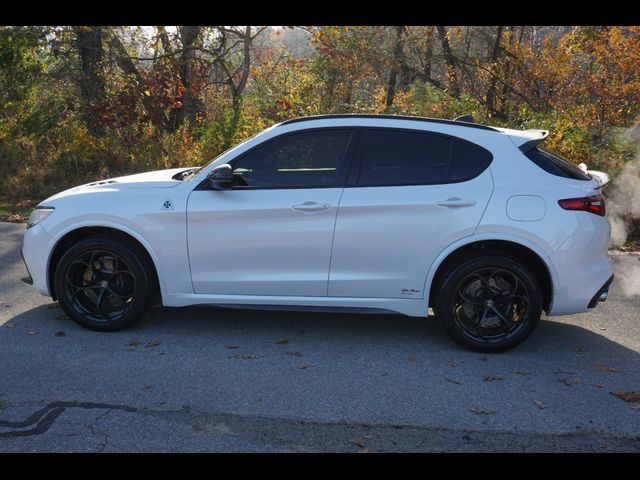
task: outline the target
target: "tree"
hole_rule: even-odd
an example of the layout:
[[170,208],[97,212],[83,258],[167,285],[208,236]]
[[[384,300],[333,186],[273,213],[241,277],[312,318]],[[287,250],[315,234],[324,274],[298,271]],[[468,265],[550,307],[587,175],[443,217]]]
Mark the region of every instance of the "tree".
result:
[[104,128],[103,117],[106,101],[105,81],[103,74],[104,57],[103,38],[103,28],[99,26],[80,26],[74,28],[76,39],[76,45],[79,53],[81,72],[78,79],[82,101],[83,117],[88,130],[95,136],[103,136],[105,132]]

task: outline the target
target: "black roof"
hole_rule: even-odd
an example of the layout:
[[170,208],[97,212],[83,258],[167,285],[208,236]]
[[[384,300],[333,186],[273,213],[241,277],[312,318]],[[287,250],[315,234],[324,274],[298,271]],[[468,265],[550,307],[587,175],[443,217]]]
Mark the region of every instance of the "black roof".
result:
[[496,129],[486,125],[461,121],[441,119],[437,119],[425,117],[381,114],[329,114],[327,115],[317,115],[298,118],[282,122],[280,125],[284,125],[288,124],[314,120],[327,119],[354,118],[390,119],[418,121],[443,124],[454,125],[493,131],[499,131]]

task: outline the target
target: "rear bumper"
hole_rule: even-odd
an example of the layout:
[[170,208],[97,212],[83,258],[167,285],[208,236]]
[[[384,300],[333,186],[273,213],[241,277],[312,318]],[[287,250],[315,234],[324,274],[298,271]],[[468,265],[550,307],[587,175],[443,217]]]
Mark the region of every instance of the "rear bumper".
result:
[[608,254],[608,246],[610,235],[610,226],[607,218],[584,212],[575,212],[578,222],[578,228],[554,253],[551,257],[557,277],[554,282],[553,300],[549,315],[565,315],[585,312],[596,307],[599,298],[608,288],[612,280],[613,273],[612,264]]
[[588,305],[588,308],[595,308],[598,302],[602,302],[607,300],[608,295],[608,291],[611,284],[614,278],[613,273],[611,276],[592,298]]

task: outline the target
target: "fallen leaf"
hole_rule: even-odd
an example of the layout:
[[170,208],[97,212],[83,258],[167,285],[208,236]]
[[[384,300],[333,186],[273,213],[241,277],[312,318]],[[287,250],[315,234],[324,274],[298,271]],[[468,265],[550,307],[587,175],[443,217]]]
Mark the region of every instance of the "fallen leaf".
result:
[[247,360],[248,359],[254,359],[257,357],[256,354],[246,353],[239,353],[228,357],[230,358]]
[[558,374],[562,374],[571,375],[576,373],[575,371],[571,371],[562,369],[560,368],[558,368],[554,370],[554,373]]
[[6,323],[5,326],[7,328],[13,328],[17,325],[13,323]]
[[287,353],[287,355],[294,357],[300,357],[304,355],[300,352],[294,351],[285,352]]
[[612,395],[627,402],[640,402],[640,393],[634,392],[635,391],[630,391],[618,390],[620,391],[608,392]]
[[145,384],[143,387],[144,390],[148,390],[147,391],[152,389],[153,387],[153,386],[149,384]]
[[503,377],[499,375],[489,375],[484,377],[483,381],[487,382],[494,381],[504,380],[504,377]]
[[361,448],[364,448],[365,446],[365,440],[361,438],[358,438],[354,439],[350,439],[349,442]]
[[633,410],[640,410],[640,405],[636,405],[634,406],[629,407]]
[[496,412],[495,410],[487,409],[480,407],[474,407],[468,410],[471,412],[477,414],[495,414]]
[[541,401],[537,400],[533,400],[534,405],[540,409],[542,410],[545,409],[550,408],[546,405]]
[[303,364],[298,367],[300,369],[307,369],[311,367],[312,365],[307,364]]
[[145,345],[145,349],[147,347],[154,347],[160,345],[160,341],[157,339],[152,339]]
[[568,386],[570,386],[582,383],[580,379],[578,378],[566,378],[562,379],[558,379],[558,381]]
[[7,308],[10,308],[12,306],[9,304],[5,304],[6,309]]
[[32,330],[27,333],[30,335],[35,335],[39,334],[39,332],[35,330]]
[[601,371],[606,372],[615,372],[617,371],[615,368],[609,367],[605,365],[599,364],[600,365],[596,365],[596,368]]
[[66,335],[64,331],[57,331],[53,334],[56,335],[54,336],[61,337]]
[[69,319],[69,316],[65,315],[60,315],[55,317],[53,317],[57,320],[65,320]]
[[515,370],[512,372],[518,375],[525,376],[531,375],[530,374],[530,372],[523,370]]
[[453,379],[445,378],[445,381],[458,385],[460,385],[463,383],[461,382]]
[[239,347],[239,345],[227,345],[229,346],[225,346],[225,348],[230,349],[238,349]]
[[606,329],[607,328],[601,327],[599,327],[599,330],[605,331]]
[[600,389],[604,388],[604,384],[593,384],[593,386],[598,388]]
[[275,343],[279,345],[285,345],[289,343],[289,340],[287,339],[282,339],[275,342]]
[[130,342],[126,343],[125,342],[125,346],[131,346],[136,347],[140,345],[141,343],[140,341],[136,340],[131,340]]

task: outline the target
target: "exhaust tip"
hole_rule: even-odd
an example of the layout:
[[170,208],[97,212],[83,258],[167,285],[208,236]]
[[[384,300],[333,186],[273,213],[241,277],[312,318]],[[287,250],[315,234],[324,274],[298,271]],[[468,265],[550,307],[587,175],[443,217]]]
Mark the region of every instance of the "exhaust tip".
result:
[[608,291],[604,291],[606,292],[602,292],[598,299],[598,302],[603,302],[607,300],[608,296]]

